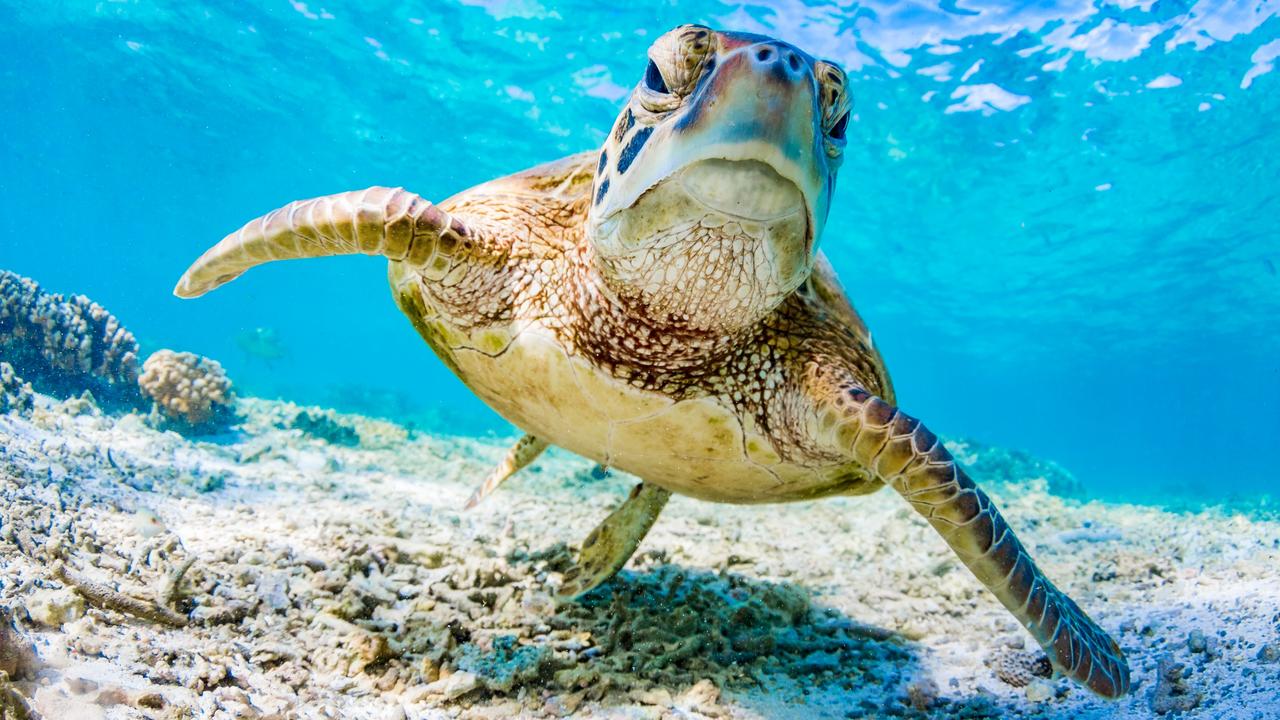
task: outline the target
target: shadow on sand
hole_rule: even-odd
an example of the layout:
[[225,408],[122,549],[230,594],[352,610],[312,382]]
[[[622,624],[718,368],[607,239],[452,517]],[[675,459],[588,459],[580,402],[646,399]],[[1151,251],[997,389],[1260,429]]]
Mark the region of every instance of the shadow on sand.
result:
[[[562,605],[552,620],[553,628],[591,635],[597,645],[575,665],[543,679],[567,691],[585,691],[588,699],[603,697],[608,691],[661,688],[676,696],[701,680],[708,680],[742,706],[763,717],[928,717],[943,701],[924,679],[915,644],[889,630],[860,623],[837,610],[814,603],[803,586],[757,580],[731,572],[712,573],[667,564],[661,552],[638,555],[631,569],[575,601]],[[561,545],[537,554],[553,569],[568,567],[569,554]],[[983,717],[984,703],[977,703],[969,717]],[[804,712],[796,716],[798,701]]]

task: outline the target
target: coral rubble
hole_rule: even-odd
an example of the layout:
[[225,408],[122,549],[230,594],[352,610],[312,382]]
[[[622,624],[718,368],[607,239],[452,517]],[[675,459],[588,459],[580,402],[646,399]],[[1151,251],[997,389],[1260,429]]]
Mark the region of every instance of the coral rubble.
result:
[[[509,444],[408,432],[380,421],[277,401],[239,398],[240,431],[221,442],[198,442],[150,427],[137,414],[111,415],[39,398],[33,414],[0,417],[0,579],[0,703],[49,717],[151,717],[636,718],[895,717],[949,720],[1008,717],[1123,719],[1155,716],[1272,717],[1280,667],[1275,608],[1280,606],[1280,521],[1209,509],[1194,515],[1132,505],[1072,502],[1046,493],[1044,482],[1010,481],[999,497],[1055,578],[1078,594],[1130,655],[1140,685],[1127,698],[1105,703],[1053,673],[1020,626],[953,560],[942,557],[934,532],[891,493],[763,508],[709,505],[675,497],[637,555],[617,578],[572,602],[553,599],[581,539],[636,482],[621,472],[587,481],[592,464],[553,450],[476,512],[460,509],[476,482],[500,459]],[[300,411],[357,431],[358,446],[320,441],[294,427]]]
[[219,362],[191,353],[160,350],[148,357],[138,382],[143,394],[154,401],[159,412],[168,421],[181,428],[199,431],[214,431],[224,428],[234,420],[232,386]]
[[0,271],[0,356],[15,366],[16,371],[40,389],[58,395],[77,395],[87,389],[100,399],[128,403],[134,402],[138,395],[138,344],[133,335],[109,312],[83,295],[67,296],[44,291],[35,281],[8,271]]
[[1051,677],[1053,672],[1050,662],[1044,654],[1039,652],[1012,651],[995,656],[991,663],[996,677],[1012,687],[1020,688],[1028,686],[1036,677],[1047,678]]
[[1186,678],[1190,673],[1190,668],[1167,655],[1159,658],[1155,686],[1151,692],[1149,707],[1159,715],[1188,712],[1198,708],[1203,698],[1201,693],[1189,687],[1186,682]]

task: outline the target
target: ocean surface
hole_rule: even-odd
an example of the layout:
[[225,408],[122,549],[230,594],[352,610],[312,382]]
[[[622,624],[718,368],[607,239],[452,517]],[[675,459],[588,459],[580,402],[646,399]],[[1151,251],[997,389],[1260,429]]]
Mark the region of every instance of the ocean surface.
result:
[[242,223],[291,200],[380,184],[401,185],[436,200],[493,177],[599,145],[623,100],[644,72],[646,46],[667,29],[687,21],[770,34],[843,64],[851,74],[855,107],[846,159],[823,244],[887,360],[902,406],[944,434],[1030,451],[1069,467],[1092,496],[1193,505],[1273,495],[1280,444],[1280,84],[1280,2],[985,2],[669,2],[645,4],[519,0],[416,1],[84,2],[0,2],[0,189],[0,266],[34,278],[51,291],[86,294],[118,315],[149,351],[162,347],[199,352],[222,361],[240,392],[381,415],[440,431],[477,435],[511,432],[437,361],[389,299],[383,259],[358,257],[271,264],[196,302],[172,297],[173,283],[195,257]]

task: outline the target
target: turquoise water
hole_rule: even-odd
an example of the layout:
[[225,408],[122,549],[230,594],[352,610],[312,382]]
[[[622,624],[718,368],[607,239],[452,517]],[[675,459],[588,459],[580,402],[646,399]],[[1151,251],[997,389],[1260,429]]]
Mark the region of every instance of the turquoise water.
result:
[[613,3],[470,0],[463,2],[280,2],[262,3],[0,2],[0,192],[0,266],[31,276],[51,290],[87,294],[116,313],[150,350],[167,346],[219,358],[242,391],[394,416],[460,433],[508,432],[508,427],[448,374],[390,302],[380,259],[341,258],[269,265],[199,301],[178,301],[170,289],[192,259],[239,224],[294,199],[379,184],[402,185],[436,200],[492,177],[598,145],[643,68],[646,45],[672,25],[692,21],[771,34],[844,64],[854,81],[855,117],[824,246],[884,352],[903,405],[938,431],[1031,451],[1064,463],[1094,494],[1114,498],[1218,501],[1273,492],[1280,438],[1280,73],[1280,2],[1254,2],[830,3],[667,2],[630,10]]

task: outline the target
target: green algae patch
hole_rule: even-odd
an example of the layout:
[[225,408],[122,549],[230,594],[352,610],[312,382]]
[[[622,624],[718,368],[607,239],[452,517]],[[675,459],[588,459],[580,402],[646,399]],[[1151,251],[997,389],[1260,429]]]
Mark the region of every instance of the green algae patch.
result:
[[458,669],[474,674],[487,689],[496,693],[508,693],[517,687],[542,678],[558,665],[551,648],[544,645],[536,646],[520,645],[514,635],[503,635],[492,638],[491,649],[486,650],[476,643],[465,643],[459,647],[455,659]]

